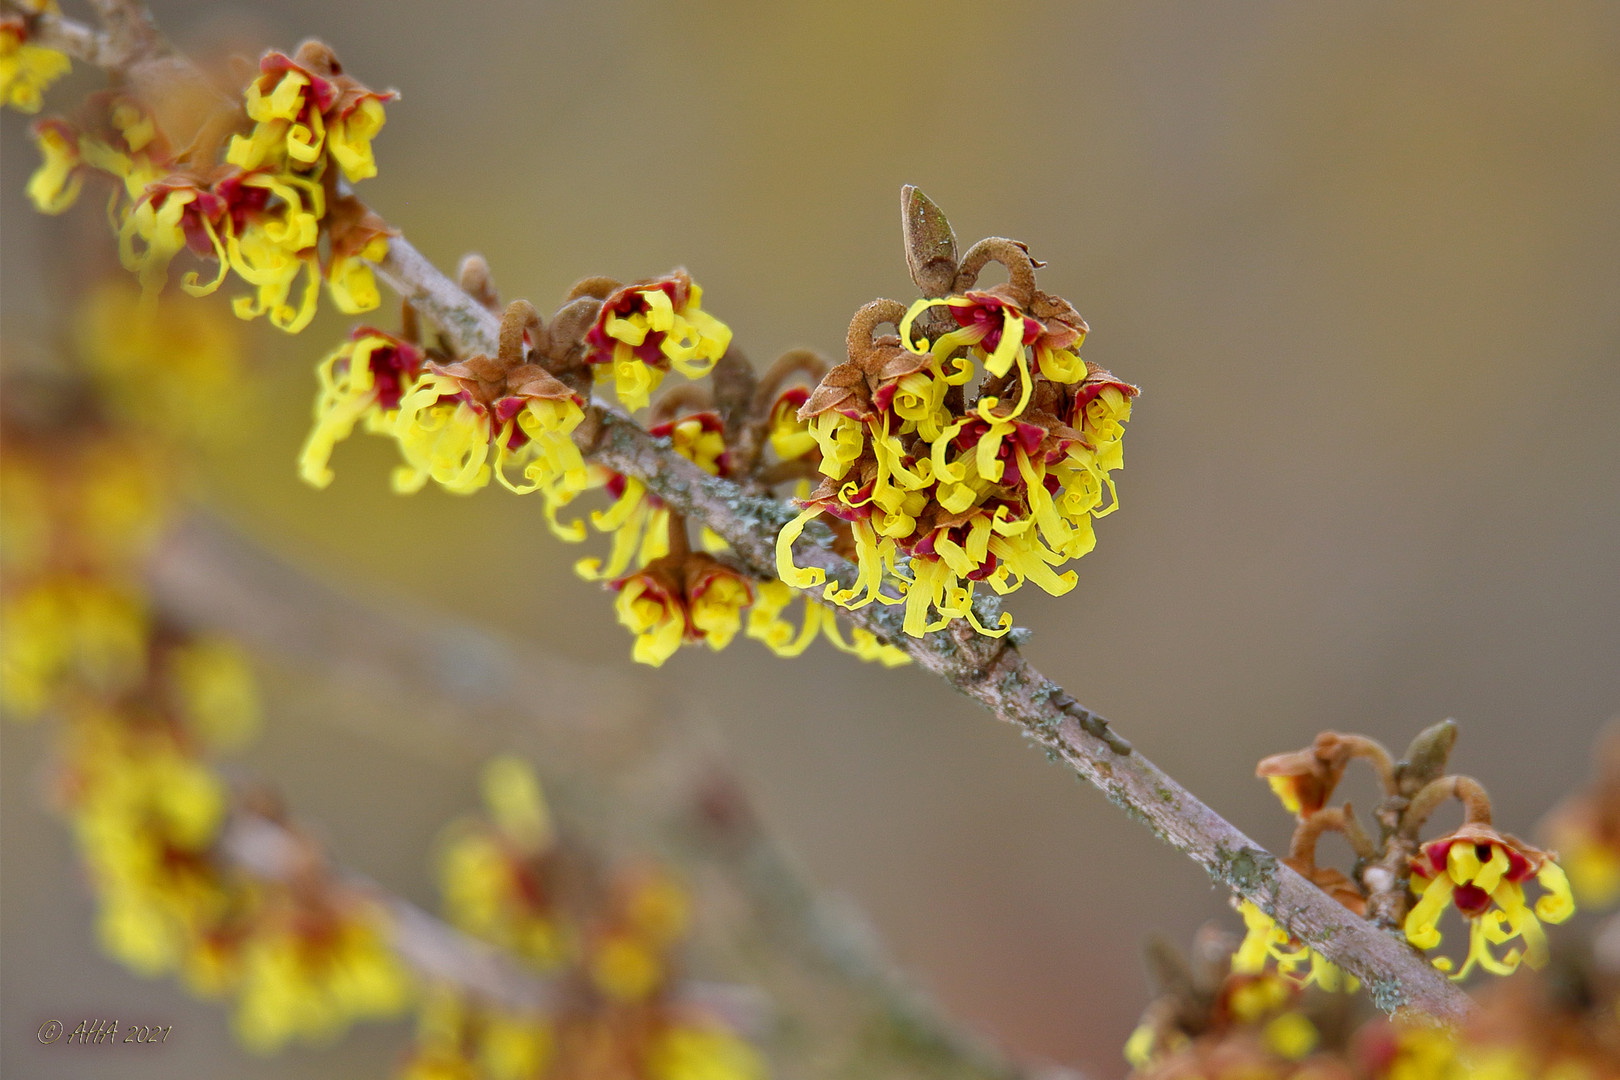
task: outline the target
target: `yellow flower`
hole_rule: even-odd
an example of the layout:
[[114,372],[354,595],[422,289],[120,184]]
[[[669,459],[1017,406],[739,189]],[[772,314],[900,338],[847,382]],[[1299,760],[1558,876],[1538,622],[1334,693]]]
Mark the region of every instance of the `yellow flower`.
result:
[[637,662],[659,667],[675,653],[688,634],[688,612],[679,585],[666,573],[658,573],[654,566],[614,583],[618,593],[614,608],[621,624],[636,635],[632,656]]
[[722,651],[742,627],[744,612],[753,601],[753,589],[748,581],[719,563],[694,557],[688,564],[686,587],[689,615],[694,631],[711,650]]
[[42,155],[42,163],[30,178],[26,190],[31,201],[40,212],[53,215],[63,213],[74,204],[83,186],[78,134],[61,120],[46,120],[35,125],[33,135]]
[[[295,334],[308,325],[315,312],[321,278],[317,248],[321,221],[325,215],[325,196],[319,184],[299,176],[246,173],[223,180],[216,188],[231,206],[251,206],[268,196],[268,201],[259,211],[249,214],[241,228],[229,230],[226,245],[231,269],[257,290],[256,295],[237,297],[232,306],[238,317],[248,320],[267,314],[273,327]],[[298,305],[291,304],[292,290],[301,272],[306,277]]]
[[140,672],[145,657],[147,628],[146,614],[136,598],[93,580],[65,576],[46,580],[6,600],[2,618],[7,632],[0,641],[0,704],[20,717],[33,717],[53,705],[66,686],[77,685],[102,695],[112,695],[130,686]]
[[0,21],[0,104],[9,105],[23,113],[37,113],[42,105],[43,93],[51,83],[67,73],[71,67],[69,57],[55,50],[29,43],[26,23],[22,19],[7,18]]
[[394,473],[395,491],[415,492],[430,478],[452,493],[469,494],[487,485],[492,476],[515,493],[543,492],[548,501],[564,501],[598,482],[572,440],[572,433],[585,417],[579,401],[566,386],[533,363],[505,369],[484,356],[449,365],[434,365],[402,399],[393,430],[407,464]]
[[386,98],[382,95],[370,94],[361,98],[352,109],[333,118],[328,138],[328,152],[342,169],[346,178],[353,182],[376,175],[377,170],[371,144],[386,120],[382,101]]
[[343,313],[353,315],[376,309],[382,301],[371,264],[387,257],[388,237],[379,235],[371,239],[358,252],[335,256],[327,275],[329,290],[335,305]]
[[765,1064],[753,1048],[733,1034],[722,1029],[709,1027],[674,1026],[663,1031],[657,1038],[648,1055],[648,1074],[655,1080],[764,1080],[767,1074]]
[[219,287],[229,266],[226,250],[214,223],[227,208],[219,196],[196,187],[159,184],[149,188],[124,218],[119,230],[120,258],[125,268],[136,273],[144,292],[151,294],[161,291],[166,283],[168,268],[174,257],[187,248],[194,236],[205,243],[205,252],[217,260],[218,272],[212,281],[203,284],[195,272],[186,274],[182,286],[191,296],[206,295]]
[[768,445],[781,461],[794,461],[807,455],[817,448],[818,442],[808,423],[798,418],[798,412],[808,399],[808,391],[795,387],[782,393],[772,408],[768,418]]
[[1250,901],[1244,900],[1238,906],[1246,925],[1246,936],[1232,958],[1232,972],[1239,974],[1259,974],[1267,970],[1269,960],[1275,962],[1274,971],[1288,983],[1303,987],[1315,985],[1326,991],[1356,992],[1360,985],[1359,980],[1347,974],[1313,950],[1299,942]]
[[[1432,949],[1442,942],[1437,922],[1451,904],[1470,921],[1470,942],[1465,964],[1450,977],[1463,979],[1477,965],[1494,974],[1511,974],[1522,961],[1537,969],[1548,961],[1548,947],[1542,923],[1562,923],[1576,909],[1568,879],[1553,857],[1479,823],[1470,823],[1444,837],[1423,845],[1412,864],[1411,889],[1421,897],[1407,915],[1403,930],[1409,942],[1421,949]],[[1524,884],[1534,879],[1545,891],[1532,908],[1526,902]],[[1507,944],[1517,938],[1524,944],[1497,958],[1490,947]],[[1442,957],[1434,962],[1444,971],[1453,967],[1451,960]]]
[[311,910],[259,930],[248,943],[243,958],[242,987],[235,1018],[236,1031],[245,1045],[258,1052],[271,1052],[293,1039],[322,1043],[336,1037],[351,1021],[396,1015],[408,1005],[411,981],[387,943],[388,921],[379,909],[357,904],[344,910]]
[[586,361],[598,365],[598,380],[613,379],[620,401],[630,410],[642,409],[671,366],[689,378],[699,378],[708,373],[730,345],[731,330],[700,307],[702,291],[681,268],[666,277],[638,282],[619,289],[605,299],[595,323],[585,335]]
[[334,446],[350,436],[358,422],[369,432],[388,435],[393,429],[401,403],[421,373],[424,357],[415,346],[383,332],[362,326],[351,333],[351,340],[323,359],[316,369],[319,388],[314,407],[314,424],[299,455],[300,477],[314,488],[326,488],[335,477],[328,465]]
[[386,121],[382,102],[393,94],[372,92],[342,72],[330,49],[317,41],[306,42],[293,59],[272,50],[260,62],[260,74],[247,88],[244,107],[256,126],[248,136],[234,136],[227,151],[226,161],[247,170],[268,169],[279,172],[305,172],[320,176],[326,154],[336,162],[351,183],[377,174],[370,143]]
[[484,769],[482,780],[484,799],[493,826],[465,821],[448,833],[438,860],[441,886],[450,920],[463,930],[508,949],[543,970],[553,970],[567,959],[573,944],[558,918],[549,876],[555,837],[550,815],[537,779],[526,762],[509,755],[493,759]]

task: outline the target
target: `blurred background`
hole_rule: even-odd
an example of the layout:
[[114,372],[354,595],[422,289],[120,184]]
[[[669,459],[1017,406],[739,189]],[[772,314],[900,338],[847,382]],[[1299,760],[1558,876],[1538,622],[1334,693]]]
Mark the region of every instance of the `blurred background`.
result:
[[[1523,833],[1585,772],[1591,739],[1620,703],[1620,8],[1600,2],[1385,3],[662,3],[170,2],[154,4],[165,29],[196,55],[329,41],[359,79],[402,91],[377,145],[381,173],[359,193],[444,268],[472,249],[488,255],[503,293],[549,311],[580,276],[646,277],[685,264],[757,365],[796,345],[834,353],[853,309],[874,296],[912,297],[899,242],[899,186],[916,183],[947,211],[964,246],[985,234],[1021,238],[1048,264],[1041,285],[1072,300],[1093,327],[1083,355],[1144,388],[1128,433],[1120,501],[1066,599],[1024,590],[1008,606],[1035,634],[1028,656],[1196,793],[1267,845],[1285,845],[1289,823],[1251,768],[1263,754],[1303,746],[1323,727],[1363,731],[1399,747],[1422,726],[1452,715],[1463,729],[1454,765],[1488,784],[1502,825]],[[1210,918],[1238,925],[1202,872],[926,673],[862,665],[821,645],[792,662],[741,639],[722,655],[686,649],[657,673],[635,669],[608,600],[569,572],[579,553],[546,535],[537,504],[494,489],[472,498],[388,492],[389,446],[356,438],[337,453],[338,482],[318,494],[295,479],[318,359],[346,330],[326,308],[296,339],[252,327],[265,387],[233,450],[206,464],[208,506],[263,546],[326,582],[379,603],[405,597],[707,713],[768,822],[820,886],[853,899],[903,966],[953,1015],[1017,1055],[1121,1073],[1120,1047],[1147,998],[1138,950],[1150,932],[1181,943]],[[338,1050],[253,1061],[231,1046],[222,1014],[99,957],[66,831],[41,806],[42,731],[4,729],[4,1053],[21,1076],[385,1076],[405,1029],[361,1028]],[[481,744],[424,750],[383,723],[349,724],[313,706],[295,671],[271,684],[269,725],[248,766],[275,779],[346,860],[424,904],[434,899],[427,852],[439,824],[472,805]],[[110,250],[93,198],[62,222],[33,215],[21,192],[36,160],[22,118],[6,116],[0,168],[4,231],[0,327],[11,355],[58,341],[87,232]],[[37,1021],[59,1013],[108,1016],[118,1005],[184,1032],[162,1060],[110,1051],[44,1054],[32,1041]]]

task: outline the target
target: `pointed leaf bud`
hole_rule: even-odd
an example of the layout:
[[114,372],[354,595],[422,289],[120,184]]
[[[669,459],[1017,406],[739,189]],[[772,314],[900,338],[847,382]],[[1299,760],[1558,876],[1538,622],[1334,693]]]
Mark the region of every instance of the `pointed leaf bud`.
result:
[[902,189],[903,238],[910,275],[925,297],[935,298],[950,294],[957,272],[957,245],[953,230],[940,208],[915,186],[905,185]]

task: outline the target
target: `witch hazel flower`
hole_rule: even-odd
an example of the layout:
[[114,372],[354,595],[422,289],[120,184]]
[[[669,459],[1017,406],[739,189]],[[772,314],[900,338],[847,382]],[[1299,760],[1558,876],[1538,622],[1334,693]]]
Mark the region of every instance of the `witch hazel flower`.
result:
[[[42,106],[44,90],[72,69],[69,57],[59,51],[30,42],[32,16],[46,10],[54,11],[56,6],[54,2],[33,5],[34,9],[21,15],[9,15],[0,19],[0,105],[9,106],[23,113],[37,113]],[[20,5],[27,10],[30,4]]]
[[[1570,882],[1554,853],[1541,850],[1493,827],[1490,798],[1477,780],[1444,772],[1459,729],[1449,719],[1421,731],[1399,760],[1377,741],[1360,735],[1323,731],[1308,748],[1263,758],[1256,770],[1297,821],[1289,856],[1283,862],[1358,916],[1403,936],[1415,948],[1426,951],[1443,945],[1441,922],[1453,908],[1468,926],[1468,943],[1460,963],[1447,955],[1433,958],[1434,966],[1459,981],[1479,969],[1495,975],[1510,975],[1522,965],[1542,968],[1550,959],[1545,925],[1565,922],[1576,910]],[[1347,983],[1332,966],[1286,934],[1251,904],[1241,907],[1249,932],[1239,956],[1254,971],[1270,959],[1285,976],[1329,987]],[[1374,771],[1383,798],[1373,810],[1377,838],[1363,828],[1350,806],[1326,807],[1351,761],[1363,760]],[[1317,864],[1316,843],[1324,832],[1340,832],[1356,858],[1349,872]],[[1423,840],[1424,827],[1440,806],[1454,799],[1463,805],[1464,824],[1437,839]]]
[[611,583],[618,594],[614,607],[620,622],[636,636],[632,657],[638,662],[659,667],[685,643],[703,643],[715,652],[724,649],[742,628],[744,613],[754,601],[754,588],[744,576],[712,556],[701,552],[676,551],[655,560],[639,571]]
[[97,176],[114,181],[115,188],[108,213],[116,231],[134,202],[142,197],[149,185],[163,179],[175,166],[171,147],[149,110],[139,101],[123,93],[101,92],[89,96],[73,122],[55,116],[36,122],[32,132],[43,159],[27,185],[27,195],[41,213],[61,214],[74,205],[86,179]]
[[[1536,969],[1548,963],[1549,951],[1543,923],[1560,924],[1574,913],[1575,905],[1569,881],[1554,855],[1492,828],[1490,804],[1481,785],[1467,777],[1453,776],[1434,781],[1413,797],[1410,814],[1421,820],[1451,797],[1464,803],[1465,823],[1447,835],[1422,845],[1410,864],[1412,893],[1419,898],[1402,924],[1406,938],[1421,950],[1441,945],[1440,919],[1452,907],[1469,922],[1468,952],[1460,968],[1447,957],[1436,958],[1435,966],[1461,980],[1477,966],[1493,974],[1511,974],[1522,962]],[[1531,905],[1525,887],[1534,882],[1542,893]],[[1511,946],[1498,956],[1496,946]]]
[[394,488],[403,494],[419,490],[430,479],[451,493],[469,494],[487,485],[492,477],[519,494],[587,484],[587,470],[571,435],[584,417],[580,395],[543,367],[527,359],[526,336],[538,337],[543,325],[532,304],[519,300],[510,305],[502,321],[500,348],[496,358],[479,355],[447,364],[431,363],[400,403],[393,430],[406,463],[395,472]]
[[731,341],[731,329],[701,308],[702,290],[684,269],[676,269],[666,276],[622,286],[599,279],[614,288],[604,294],[598,319],[585,336],[587,362],[597,366],[598,381],[612,380],[621,403],[632,411],[645,407],[671,367],[692,380],[706,375],[724,354]]
[[375,92],[345,74],[333,50],[317,40],[304,41],[292,58],[271,50],[260,61],[260,75],[248,85],[245,95],[246,114],[256,123],[250,135],[232,137],[225,159],[247,171],[266,169],[280,173],[310,173],[319,178],[329,158],[351,183],[377,175],[371,142],[386,121],[383,103],[398,96],[394,91]]
[[300,478],[315,488],[326,488],[335,477],[328,464],[336,444],[348,438],[358,424],[373,434],[391,434],[404,395],[413,388],[427,361],[424,352],[414,343],[369,327],[355,328],[350,340],[325,358],[316,368],[319,387],[314,410],[315,422],[299,457]]

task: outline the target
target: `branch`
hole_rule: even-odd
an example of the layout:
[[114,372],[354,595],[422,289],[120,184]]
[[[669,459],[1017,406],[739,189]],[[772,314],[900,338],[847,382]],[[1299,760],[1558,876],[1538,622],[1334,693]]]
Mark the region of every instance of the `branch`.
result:
[[[425,978],[451,983],[489,1001],[519,1012],[550,1011],[560,996],[554,983],[520,970],[498,950],[465,935],[407,901],[384,893],[378,886],[353,872],[339,869],[334,876],[345,885],[367,896],[387,911],[392,925],[390,943],[401,961]],[[292,881],[307,860],[307,844],[281,825],[248,812],[234,815],[220,841],[220,849],[227,860],[255,878],[279,882]]]
[[107,0],[97,0],[98,13],[117,30],[99,31],[85,24],[49,11],[26,15],[31,21],[31,42],[59,51],[76,60],[107,69],[123,69],[141,55],[155,52],[162,46],[149,17],[130,12],[127,5]]
[[[392,895],[359,874],[338,867],[333,877],[381,906],[389,914],[389,943],[401,962],[425,979],[451,984],[480,999],[521,1014],[538,1015],[554,1014],[562,1004],[563,994],[558,982],[526,972],[501,951],[465,934],[404,899]],[[226,859],[255,878],[279,882],[293,881],[307,862],[308,844],[286,828],[253,813],[239,813],[230,821],[219,846]],[[736,1030],[758,1033],[766,1018],[766,1004],[758,995],[745,987],[695,981],[683,983],[677,993],[678,1001],[718,1015]]]
[[[1258,905],[1298,938],[1366,983],[1377,1006],[1389,1011],[1416,1011],[1448,1023],[1461,1022],[1473,1008],[1469,999],[1399,937],[1356,917],[1214,812],[1117,736],[1020,655],[1013,635],[995,642],[980,638],[959,624],[916,640],[900,632],[898,613],[873,605],[850,613],[851,620],[906,651],[919,663],[1059,757],[1135,819],[1202,866],[1217,881]],[[601,424],[588,456],[612,469],[639,478],[674,509],[704,524],[730,543],[737,558],[759,577],[775,577],[774,537],[791,515],[785,504],[748,494],[731,482],[707,475],[675,452],[667,439],[654,439],[621,413],[599,407]],[[399,235],[378,267],[387,283],[441,327],[459,350],[496,355],[498,327],[495,317],[470,298]],[[855,567],[823,547],[799,556],[801,565],[821,566],[830,581],[853,582]],[[52,20],[58,30],[80,43],[96,41],[93,32],[67,31],[68,20]],[[97,62],[90,51],[78,58]]]

